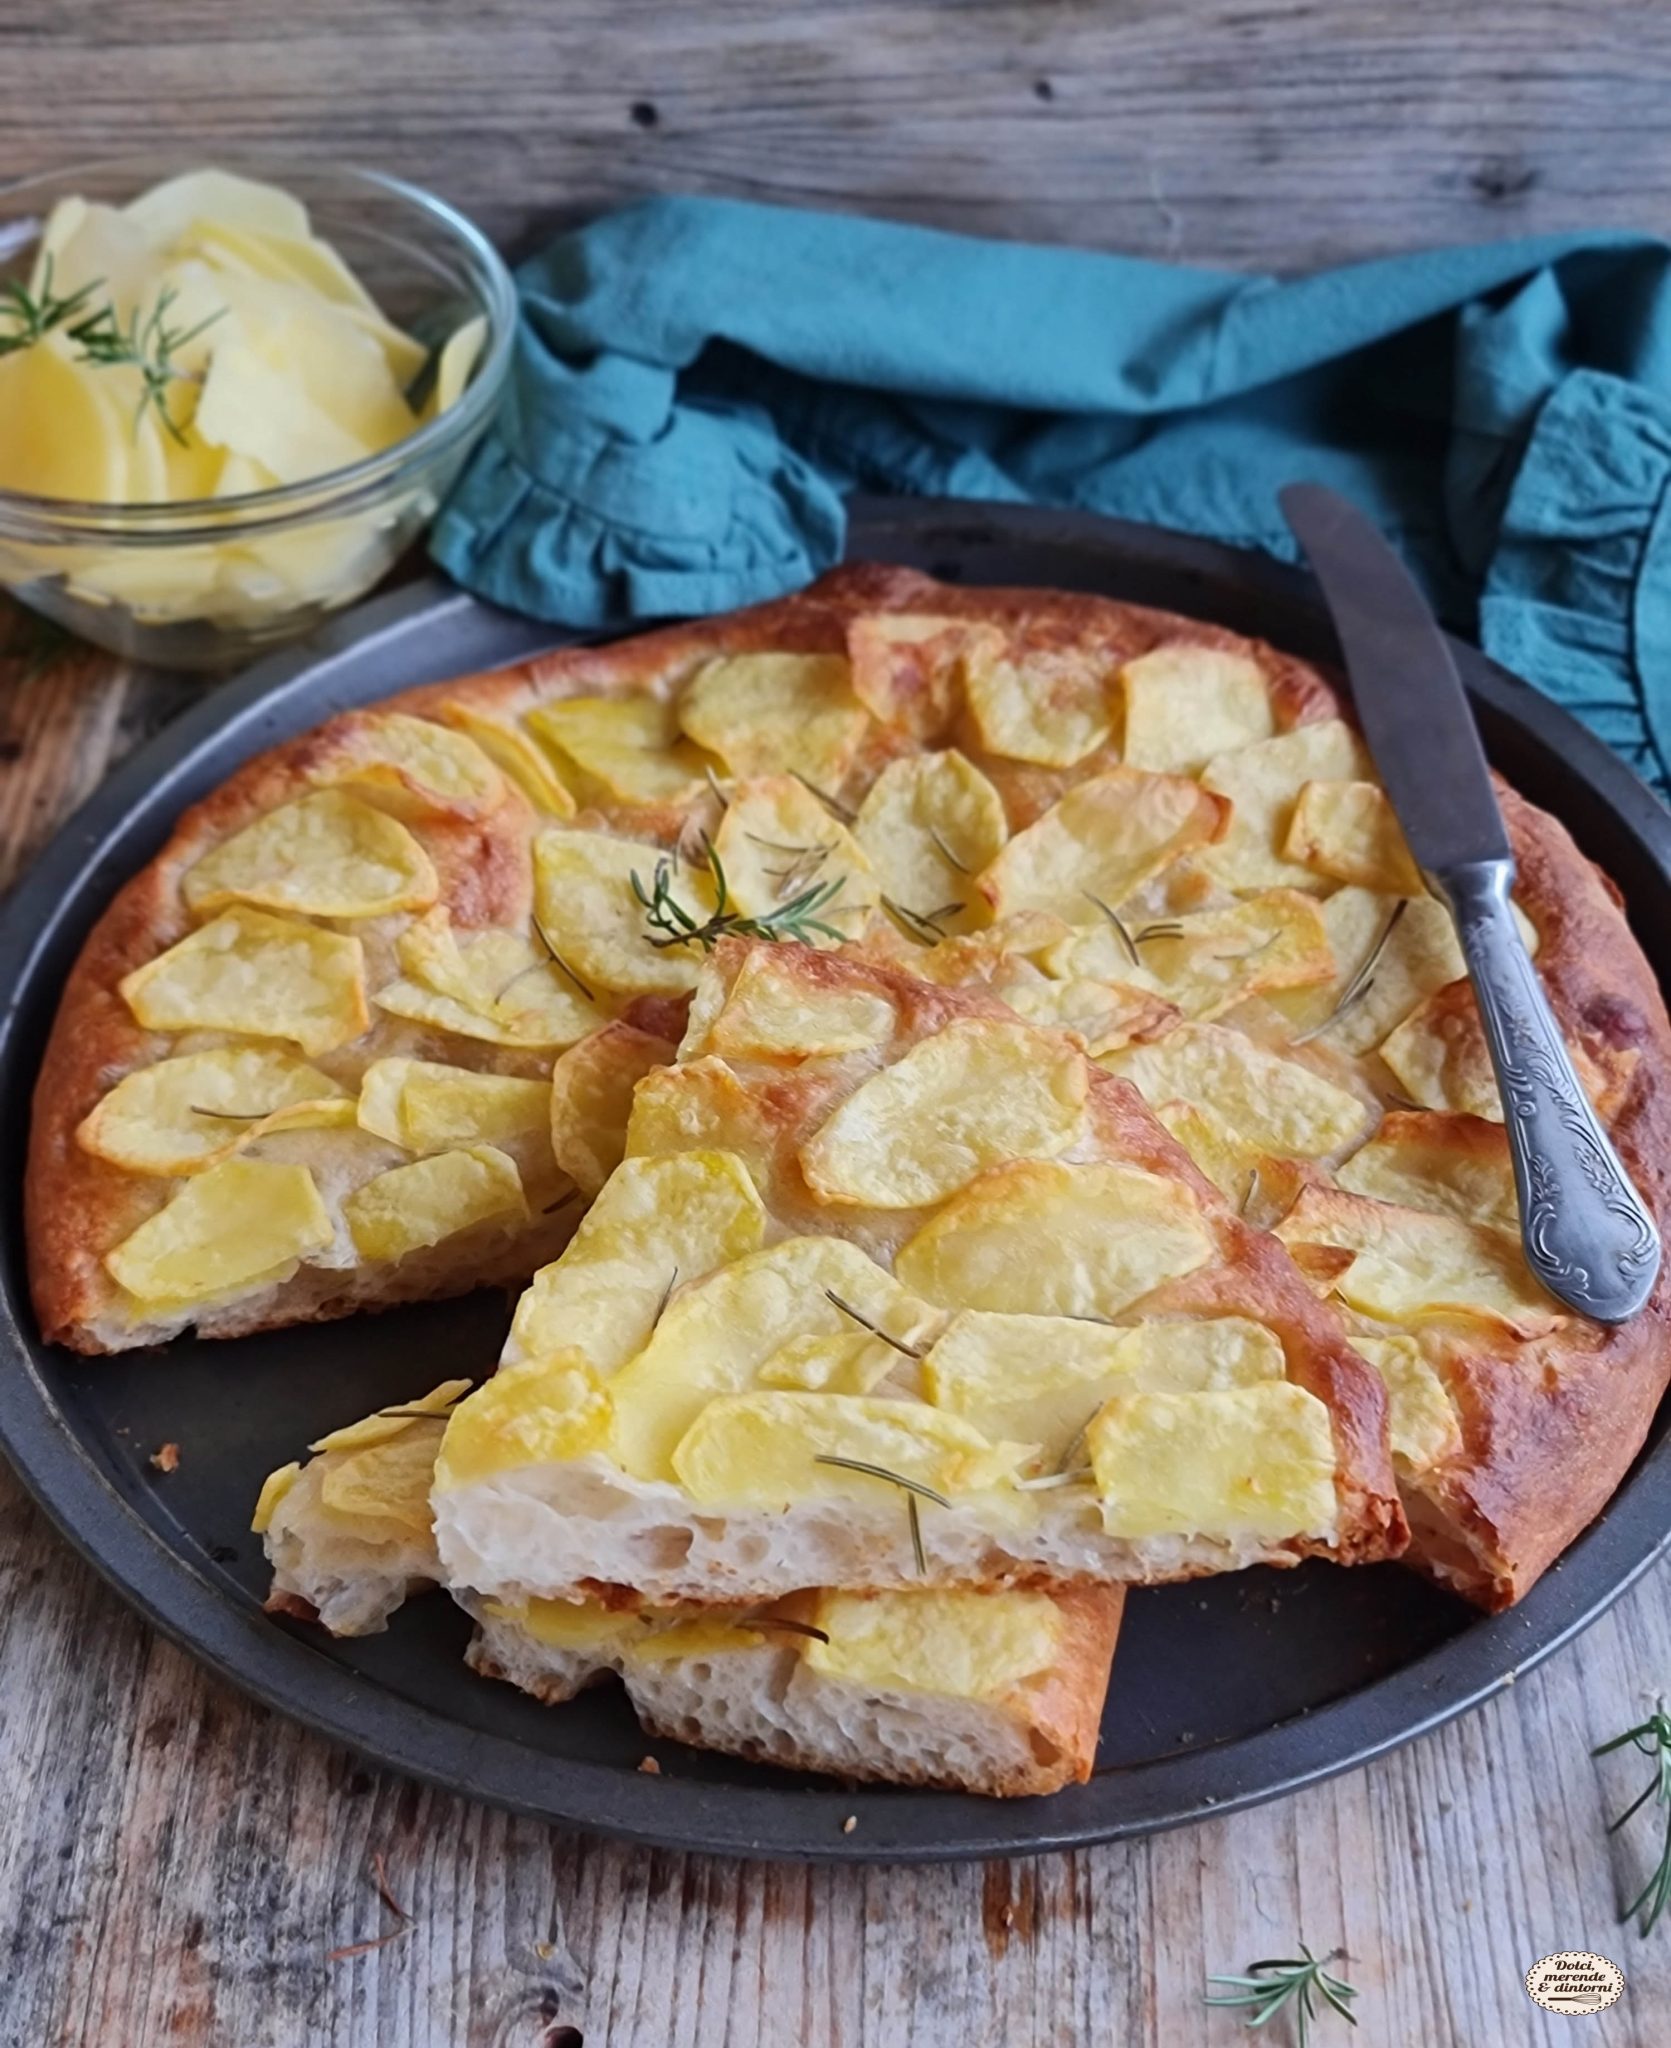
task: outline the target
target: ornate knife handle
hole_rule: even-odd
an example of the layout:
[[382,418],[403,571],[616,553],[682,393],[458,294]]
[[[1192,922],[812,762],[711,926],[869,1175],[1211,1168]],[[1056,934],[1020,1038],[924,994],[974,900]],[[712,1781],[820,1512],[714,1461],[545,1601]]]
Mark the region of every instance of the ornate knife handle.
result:
[[1576,1310],[1603,1323],[1621,1322],[1637,1312],[1651,1295],[1662,1251],[1655,1224],[1597,1119],[1576,1073],[1508,905],[1515,869],[1509,860],[1464,864],[1432,878],[1451,910],[1475,991],[1502,1100],[1516,1181],[1525,1253],[1532,1272],[1549,1291]]

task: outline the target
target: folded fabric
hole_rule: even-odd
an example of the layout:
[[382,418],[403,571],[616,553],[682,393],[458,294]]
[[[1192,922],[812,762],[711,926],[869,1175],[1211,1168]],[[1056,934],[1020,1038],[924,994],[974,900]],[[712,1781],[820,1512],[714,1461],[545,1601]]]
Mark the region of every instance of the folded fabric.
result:
[[522,317],[515,368],[499,419],[444,508],[431,540],[435,559],[468,589],[511,609],[585,628],[726,608],[782,592],[840,558],[849,489],[1058,504],[1151,522],[1293,557],[1276,492],[1300,476],[1328,482],[1360,502],[1406,552],[1447,621],[1576,712],[1663,793],[1671,776],[1671,250],[1646,236],[1555,236],[1364,263],[1288,282],[724,201],[665,199],[639,204],[561,238],[519,271]]

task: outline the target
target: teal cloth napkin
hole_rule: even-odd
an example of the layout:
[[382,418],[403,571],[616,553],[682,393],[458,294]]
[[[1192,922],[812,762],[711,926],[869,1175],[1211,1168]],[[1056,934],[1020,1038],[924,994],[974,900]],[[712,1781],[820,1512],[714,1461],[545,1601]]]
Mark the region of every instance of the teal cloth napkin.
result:
[[1283,483],[1308,476],[1347,492],[1402,546],[1446,620],[1574,711],[1663,793],[1671,775],[1671,249],[1640,235],[1551,236],[1365,263],[1288,282],[724,201],[665,199],[638,204],[561,238],[519,271],[522,319],[506,402],[433,529],[433,557],[464,586],[505,607],[584,628],[723,609],[791,589],[840,558],[848,489],[1069,505],[1294,555],[1275,500]]

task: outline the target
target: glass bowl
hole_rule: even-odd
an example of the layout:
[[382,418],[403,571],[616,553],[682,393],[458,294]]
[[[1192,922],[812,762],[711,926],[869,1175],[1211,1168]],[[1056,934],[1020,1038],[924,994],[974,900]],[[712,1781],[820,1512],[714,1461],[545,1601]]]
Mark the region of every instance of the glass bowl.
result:
[[[494,248],[469,221],[437,197],[391,177],[363,169],[241,154],[212,159],[218,167],[281,185],[307,206],[315,231],[331,242],[395,323],[433,341],[480,315],[487,329],[471,380],[453,407],[378,454],[310,480],[249,494],[169,503],[102,504],[0,491],[0,587],[83,638],[135,660],[181,669],[222,671],[303,634],[368,591],[422,531],[492,417],[510,363],[516,310],[513,282]],[[25,277],[45,221],[58,200],[73,195],[120,205],[165,178],[203,166],[204,157],[153,153],[82,166],[0,188],[0,277]]]

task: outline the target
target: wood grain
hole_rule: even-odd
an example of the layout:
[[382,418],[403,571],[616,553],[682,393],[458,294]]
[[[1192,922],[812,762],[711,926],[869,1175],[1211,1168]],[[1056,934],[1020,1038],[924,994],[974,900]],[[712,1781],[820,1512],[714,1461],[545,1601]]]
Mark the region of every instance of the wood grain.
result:
[[655,0],[478,0],[466,9],[429,0],[295,0],[275,9],[223,0],[57,0],[53,7],[0,10],[0,164],[15,175],[147,146],[289,149],[379,163],[438,188],[516,243],[563,218],[651,190],[728,192],[800,205],[841,205],[976,231],[1286,269],[1446,240],[1578,226],[1654,226],[1671,216],[1671,126],[1664,118],[1671,12],[1652,0],[1397,0],[913,0],[728,0],[687,8]]
[[[140,1624],[73,1558],[0,1469],[0,2041],[47,2048],[913,2048],[972,2043],[1234,2048],[1238,2020],[1200,2008],[1204,1974],[1306,1942],[1343,1949],[1360,1998],[1361,2048],[1566,2048],[1579,2035],[1524,1998],[1523,1969],[1555,1947],[1594,1946],[1628,1971],[1625,2002],[1577,2029],[1605,2048],[1660,2048],[1671,2032],[1671,1929],[1645,1943],[1615,1925],[1616,1901],[1638,1888],[1655,1829],[1645,1814],[1610,1845],[1604,1822],[1636,1792],[1640,1762],[1589,1758],[1671,1675],[1671,1579],[1659,1571],[1575,1646],[1478,1714],[1349,1777],[1260,1810],[1128,1847],[947,1870],[774,1868],[632,1851],[491,1811],[387,1776],[250,1704]],[[293,0],[281,10],[214,0],[64,0],[0,13],[0,164],[15,175],[130,148],[274,146],[376,161],[438,187],[512,240],[642,191],[694,189],[867,209],[951,226],[1280,269],[1507,231],[1663,223],[1671,211],[1671,12],[1646,0],[1483,5],[1124,0],[647,4]],[[51,649],[0,617],[0,886],[124,751],[188,699],[198,686]],[[379,1852],[406,1923],[381,1904],[369,1870]],[[403,1927],[386,1946],[331,1958]]]

